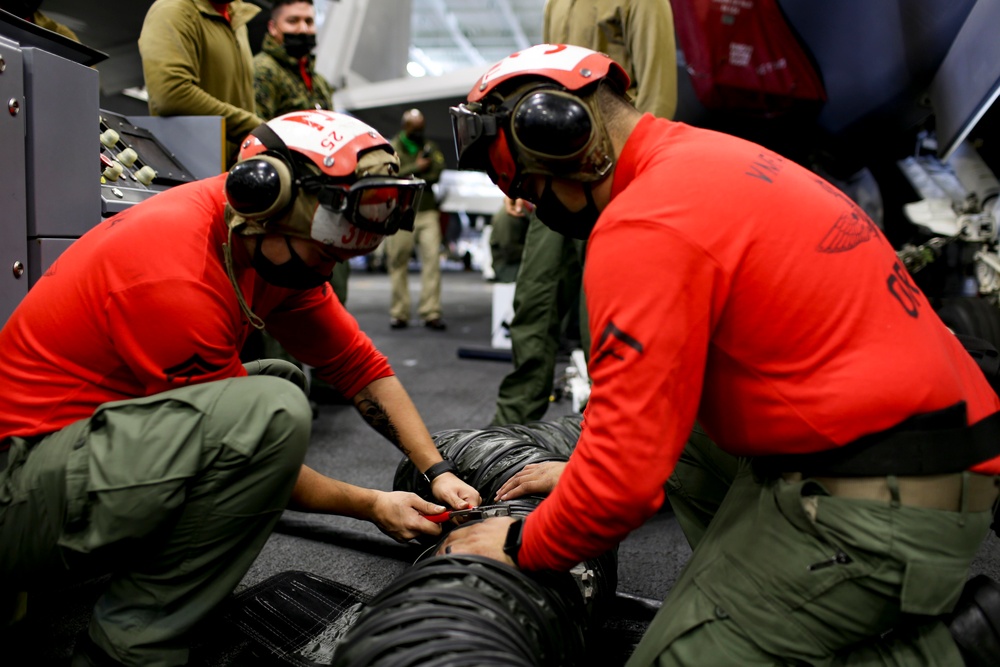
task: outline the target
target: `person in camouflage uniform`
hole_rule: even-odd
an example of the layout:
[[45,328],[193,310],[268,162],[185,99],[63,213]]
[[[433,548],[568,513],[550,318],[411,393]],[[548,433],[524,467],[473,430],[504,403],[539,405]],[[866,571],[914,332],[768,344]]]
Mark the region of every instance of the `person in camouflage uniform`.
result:
[[[315,71],[315,58],[311,51],[316,46],[315,9],[311,0],[275,0],[261,50],[254,58],[254,86],[257,115],[269,119],[294,111],[306,109],[318,109],[333,110],[333,88],[322,75]],[[331,283],[341,303],[346,303],[349,265],[343,262],[335,269]]]
[[[333,88],[323,76],[315,71],[315,57],[312,53],[316,43],[315,9],[311,0],[275,0],[261,50],[253,59],[255,100],[257,115],[269,119],[295,111],[307,109],[333,110]],[[330,284],[341,303],[346,305],[350,264],[341,261],[334,268]],[[341,397],[326,383],[314,377],[309,394],[315,403],[342,403]],[[270,335],[262,334],[263,357],[282,359],[300,365]]]
[[315,11],[312,0],[277,0],[274,4],[262,46],[262,51],[254,57],[254,83],[257,112],[261,117],[270,119],[293,111],[305,109],[332,109],[333,88],[322,75],[315,71],[315,58],[311,52],[315,45]]

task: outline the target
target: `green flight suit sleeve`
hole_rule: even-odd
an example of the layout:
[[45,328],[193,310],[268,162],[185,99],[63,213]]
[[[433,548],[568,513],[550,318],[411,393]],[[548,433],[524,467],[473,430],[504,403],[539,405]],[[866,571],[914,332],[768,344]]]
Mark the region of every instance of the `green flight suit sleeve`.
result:
[[430,155],[431,165],[423,172],[417,174],[417,176],[425,180],[429,186],[438,182],[445,167],[445,159],[443,153],[434,142],[427,142],[430,149]]

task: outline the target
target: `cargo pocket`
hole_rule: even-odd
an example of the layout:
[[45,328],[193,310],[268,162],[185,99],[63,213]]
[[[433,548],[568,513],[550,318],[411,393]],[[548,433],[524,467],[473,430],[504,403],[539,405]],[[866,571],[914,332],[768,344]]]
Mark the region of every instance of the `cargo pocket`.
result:
[[808,662],[816,658],[817,640],[794,621],[787,607],[774,600],[752,580],[744,568],[727,555],[722,555],[702,571],[695,579],[696,586],[710,601],[717,614],[723,614],[739,627],[741,636],[745,637],[748,644],[755,646],[760,652],[789,659],[796,659]]
[[197,472],[201,450],[198,435],[201,414],[181,402],[172,403],[170,412],[163,411],[154,415],[160,419],[150,419],[145,398],[132,402],[115,404],[112,409],[100,408],[89,421],[89,428],[74,445],[66,470],[67,510],[65,530],[59,544],[73,551],[85,553],[125,540],[142,539],[157,529],[184,502],[186,481]]
[[901,612],[909,614],[934,616],[951,612],[958,600],[968,577],[968,566],[964,564],[955,564],[930,561],[910,561],[905,568],[900,599]]
[[[676,589],[671,592],[670,597],[651,622],[627,663],[626,667],[644,667],[658,664],[659,657],[667,647],[679,638],[693,632],[708,623],[716,621],[725,616],[712,601],[694,587],[689,587],[686,594]],[[670,600],[677,602],[679,598],[683,598],[683,604],[670,604]]]
[[763,654],[819,665],[847,644],[866,638],[871,618],[856,625],[850,617],[869,613],[864,608],[852,611],[854,603],[865,604],[872,602],[867,583],[879,561],[853,548],[837,534],[813,521],[811,508],[815,503],[821,516],[827,497],[819,496],[813,500],[801,494],[815,491],[808,484],[780,482],[763,491],[752,513],[739,528],[727,535],[715,559],[694,576],[697,587],[730,616],[741,637]]

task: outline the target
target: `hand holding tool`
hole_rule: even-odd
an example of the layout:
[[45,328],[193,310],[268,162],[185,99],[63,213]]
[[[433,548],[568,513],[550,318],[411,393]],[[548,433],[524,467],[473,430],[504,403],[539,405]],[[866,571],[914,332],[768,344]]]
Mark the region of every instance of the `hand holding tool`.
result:
[[510,516],[510,507],[507,505],[498,504],[494,505],[485,505],[459,510],[450,510],[442,513],[431,515],[425,515],[426,519],[435,523],[443,523],[453,518],[481,519],[500,516]]

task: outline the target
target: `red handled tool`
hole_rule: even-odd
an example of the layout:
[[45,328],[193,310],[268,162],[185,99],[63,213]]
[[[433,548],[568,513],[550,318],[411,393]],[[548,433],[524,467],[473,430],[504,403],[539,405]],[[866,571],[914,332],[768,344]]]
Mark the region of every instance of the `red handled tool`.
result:
[[436,523],[443,523],[458,517],[478,519],[501,516],[510,516],[510,507],[507,505],[501,505],[486,505],[460,510],[452,510],[433,515],[425,515],[426,520]]

